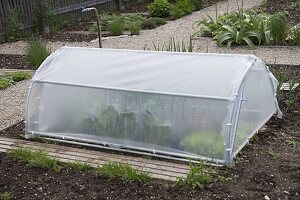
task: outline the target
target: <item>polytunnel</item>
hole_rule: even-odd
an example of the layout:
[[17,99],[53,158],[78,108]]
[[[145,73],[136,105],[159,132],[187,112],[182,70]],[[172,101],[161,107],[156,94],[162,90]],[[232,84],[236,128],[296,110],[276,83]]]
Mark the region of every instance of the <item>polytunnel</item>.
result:
[[44,62],[33,77],[28,96],[25,115],[26,137],[43,137],[54,140],[131,152],[180,160],[204,160],[210,162],[229,165],[233,164],[233,159],[254,134],[276,113],[280,114],[276,98],[277,81],[262,61],[255,56],[247,55],[204,54],[195,53],[161,52],[63,47],[49,56]]

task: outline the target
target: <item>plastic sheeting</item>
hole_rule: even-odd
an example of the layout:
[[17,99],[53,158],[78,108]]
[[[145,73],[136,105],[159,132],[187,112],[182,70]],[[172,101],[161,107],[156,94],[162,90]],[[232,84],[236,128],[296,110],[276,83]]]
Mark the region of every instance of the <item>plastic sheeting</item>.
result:
[[232,164],[233,158],[255,132],[278,110],[275,94],[277,81],[262,62],[254,56],[159,52],[120,50],[77,48],[65,47],[52,54],[42,65],[33,78],[29,93],[26,111],[26,137],[41,136],[97,144],[117,149],[128,149],[162,155],[172,158],[183,158],[204,159],[212,162]]

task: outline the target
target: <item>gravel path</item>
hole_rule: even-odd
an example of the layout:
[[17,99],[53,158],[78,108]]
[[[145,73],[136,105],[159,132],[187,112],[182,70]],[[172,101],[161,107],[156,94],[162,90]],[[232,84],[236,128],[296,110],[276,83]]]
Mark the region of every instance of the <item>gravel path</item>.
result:
[[[187,42],[191,33],[195,31],[193,28],[193,22],[207,16],[205,15],[215,16],[215,6],[211,6],[175,21],[171,21],[165,25],[164,25],[152,30],[142,30],[140,35],[131,37],[131,36],[112,37],[104,38],[103,44],[104,48],[136,49],[143,49],[145,46],[151,48],[153,43],[158,44],[162,44],[167,41],[172,37],[179,39],[183,39]],[[195,50],[198,52],[223,53],[232,53],[253,54],[259,57],[267,63],[288,64],[300,64],[300,47],[259,47],[253,50],[248,47],[221,48],[217,46],[215,42],[210,38],[201,38],[194,40]],[[26,44],[23,40],[15,43],[0,45],[0,53],[17,54],[24,54],[24,50],[26,49]],[[98,47],[98,41],[94,41],[92,42],[69,43],[67,42],[48,42],[47,45],[52,51],[54,51],[63,46]],[[230,0],[218,3],[218,14],[227,12],[227,8],[231,11],[238,11],[237,0]],[[244,5],[245,9],[260,5],[261,0],[244,0]]]
[[24,114],[25,101],[27,96],[28,88],[30,83],[30,79],[25,81],[19,82],[15,85],[12,86],[5,90],[0,90],[0,130],[17,122],[23,119],[24,119],[23,112]]

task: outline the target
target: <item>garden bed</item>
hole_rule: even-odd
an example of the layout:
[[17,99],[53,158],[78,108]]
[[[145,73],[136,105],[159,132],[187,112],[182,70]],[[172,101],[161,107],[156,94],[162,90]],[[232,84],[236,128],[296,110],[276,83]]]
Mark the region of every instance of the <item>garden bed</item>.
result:
[[[261,7],[268,13],[273,14],[279,12],[284,12],[288,20],[291,24],[296,25],[300,23],[300,5],[299,1],[297,0],[269,0]],[[297,3],[298,1],[298,4],[295,3]]]
[[26,69],[35,70],[35,67],[29,63],[26,59],[24,55],[6,54],[0,54],[0,68],[5,69]]
[[[203,192],[174,187],[173,183],[155,180],[148,183],[126,182],[116,178],[110,178],[101,175],[97,175],[92,171],[78,172],[66,167],[59,174],[51,170],[30,167],[9,157],[5,154],[0,154],[0,193],[6,192],[10,192],[15,199],[23,198],[32,199],[54,198],[61,199],[90,199],[94,198],[99,199],[171,199],[262,199],[267,196],[271,199],[275,198],[282,199],[299,199],[299,195],[300,165],[299,161],[300,149],[300,88],[299,86],[292,92],[294,103],[291,108],[287,109],[286,102],[289,96],[288,91],[284,92],[279,103],[283,113],[283,119],[272,118],[267,124],[267,128],[254,136],[250,143],[236,159],[236,167],[222,171],[218,170],[218,174]],[[290,77],[296,77],[299,83],[300,72],[300,68],[296,66],[273,66],[271,68],[275,75],[286,72]],[[4,137],[23,138],[20,134],[24,131],[24,124],[20,123],[11,127],[5,131],[0,132],[0,136]]]

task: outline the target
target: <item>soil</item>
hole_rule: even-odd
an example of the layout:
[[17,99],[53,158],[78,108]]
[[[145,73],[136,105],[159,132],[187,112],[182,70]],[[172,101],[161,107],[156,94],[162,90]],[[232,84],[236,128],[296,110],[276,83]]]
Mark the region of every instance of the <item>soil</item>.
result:
[[296,25],[300,23],[300,7],[298,6],[298,8],[296,6],[292,7],[288,6],[290,5],[293,3],[294,3],[298,2],[298,4],[299,6],[299,0],[267,0],[266,3],[263,7],[265,11],[271,14],[273,14],[277,12],[284,12],[287,16],[288,22],[292,24],[292,25]]
[[[288,97],[288,92],[284,92],[279,104],[283,114],[283,118],[279,119],[274,117],[266,124],[267,128],[257,134],[236,158],[236,165],[232,168],[217,168],[218,176],[207,186],[203,192],[191,190],[186,188],[175,187],[173,183],[157,180],[153,180],[148,183],[128,182],[118,178],[111,178],[104,176],[95,174],[92,170],[83,172],[77,172],[65,166],[60,173],[56,173],[52,170],[31,167],[19,161],[13,159],[6,154],[0,153],[0,193],[7,192],[11,192],[15,199],[223,199],[261,199],[269,197],[271,199],[299,199],[300,195],[300,145],[288,143],[288,141],[300,141],[300,85],[293,91],[294,105],[288,109],[285,103]],[[274,66],[270,68],[276,74],[285,72],[289,74],[289,77],[297,77],[299,83],[300,71],[300,67],[284,66]],[[24,131],[24,127],[23,123],[19,123],[0,133],[1,136],[10,137],[21,139],[20,133]]]
[[[63,42],[89,42],[98,38],[98,36],[96,33],[92,33],[84,34],[78,33],[60,32],[55,32],[57,33],[46,34],[42,34],[41,37],[44,40],[54,42],[58,42],[56,41]],[[105,35],[101,34],[103,35],[101,36],[107,36]]]
[[28,62],[27,61],[24,55],[5,54],[0,54],[0,68],[5,69],[28,69],[35,70],[35,67]]

